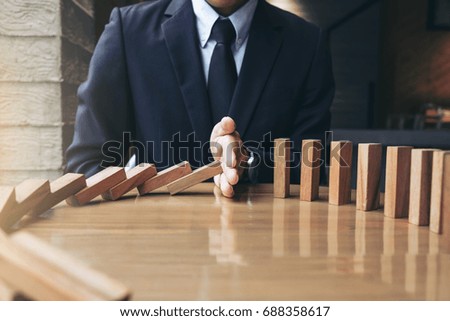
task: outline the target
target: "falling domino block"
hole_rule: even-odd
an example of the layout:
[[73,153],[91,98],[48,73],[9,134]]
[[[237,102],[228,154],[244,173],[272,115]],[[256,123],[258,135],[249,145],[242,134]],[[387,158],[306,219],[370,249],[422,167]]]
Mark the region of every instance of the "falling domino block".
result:
[[352,157],[353,147],[351,141],[333,141],[331,144],[331,152],[330,157],[331,165],[330,170],[329,193],[329,203],[332,205],[342,205],[350,203],[351,199],[351,175]]
[[320,140],[302,140],[302,152],[301,173],[300,196],[300,201],[307,201],[311,202],[318,198],[319,194],[320,173],[320,169],[321,155],[322,145]]
[[281,138],[279,139],[275,139],[274,162],[274,198],[284,198],[289,197],[290,191],[290,155],[291,143],[289,139],[285,138]]
[[380,194],[381,164],[382,156],[382,144],[359,144],[358,149],[357,187],[356,194],[356,206],[357,210],[366,211],[370,211],[378,209],[379,206]]
[[39,215],[45,212],[74,194],[86,187],[86,179],[84,175],[80,174],[68,173],[61,177],[50,183],[50,192],[36,207],[31,210],[30,215],[35,216]]
[[0,214],[14,206],[16,203],[16,199],[14,187],[10,187],[2,186],[0,188]]
[[15,200],[14,200],[10,189],[3,189],[3,193],[7,193],[1,198],[7,198],[6,204],[0,214],[0,227],[4,229],[9,229],[31,210],[37,206],[46,197],[50,194],[50,185],[48,180],[34,179],[30,179],[23,182],[14,188],[14,192],[15,196]]
[[[444,187],[445,178],[444,173],[444,167],[445,159],[450,152],[440,151],[435,151],[433,155],[433,161],[431,194],[430,215],[430,230],[435,233],[440,234],[442,233],[442,220],[444,212],[443,208],[445,195],[446,191],[449,198],[450,189],[445,190]],[[450,175],[449,167],[447,170],[447,175]]]
[[411,155],[411,167],[410,190],[409,217],[409,222],[416,225],[423,226],[429,225],[430,204],[431,198],[431,182],[432,174],[433,154],[435,150],[429,149],[413,149]]
[[387,147],[386,164],[385,196],[384,207],[384,213],[386,217],[397,218],[407,217],[409,205],[410,185],[411,155],[412,147],[408,146],[391,146]]
[[144,195],[149,193],[159,188],[167,185],[172,182],[192,173],[191,165],[186,161],[166,169],[158,173],[154,176],[138,187],[138,191],[140,195]]
[[8,217],[11,213],[15,206],[17,206],[15,190],[14,187],[10,187],[2,186],[0,188],[0,227],[5,229],[9,227],[9,223],[7,221]]
[[143,163],[133,168],[126,173],[127,179],[121,182],[102,195],[105,200],[116,200],[118,199],[133,189],[142,184],[149,179],[155,176],[157,173],[156,167],[152,164]]
[[174,195],[186,189],[202,182],[213,177],[222,173],[223,172],[222,167],[220,161],[215,161],[202,167],[183,177],[167,185],[168,190],[171,195]]
[[0,230],[0,276],[8,285],[32,299],[37,300],[121,300],[129,298],[130,292],[124,285],[92,269],[61,251],[49,245],[28,233],[23,232],[15,233],[9,238]]
[[15,291],[10,288],[7,284],[0,280],[0,301],[11,301],[13,300],[15,295]]
[[91,177],[86,180],[87,186],[86,187],[74,195],[68,198],[66,201],[69,205],[74,206],[81,206],[87,203],[96,197],[106,192],[110,189],[126,179],[126,174],[123,168],[119,167],[109,167]]

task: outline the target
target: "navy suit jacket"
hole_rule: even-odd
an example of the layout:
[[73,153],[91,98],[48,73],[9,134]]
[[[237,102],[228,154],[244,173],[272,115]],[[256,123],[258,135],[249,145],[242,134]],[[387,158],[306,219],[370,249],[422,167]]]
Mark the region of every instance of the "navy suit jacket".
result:
[[[129,158],[130,148],[138,157],[138,162],[155,163],[159,170],[188,159],[195,167],[210,161],[210,155],[206,152],[213,125],[201,59],[196,20],[190,0],[159,0],[114,10],[94,52],[87,81],[79,87],[79,103],[76,118],[74,139],[66,154],[67,164],[66,171],[83,173],[89,176],[99,171],[103,165],[124,165]],[[299,150],[301,139],[322,138],[330,123],[330,106],[334,96],[334,84],[330,57],[327,49],[325,35],[319,28],[292,14],[286,12],[260,0],[257,6],[250,30],[248,44],[229,113],[236,122],[238,131],[245,142],[263,142],[262,144],[250,143],[249,147],[259,154],[266,164],[260,166],[259,179],[263,182],[272,180],[270,139],[289,137],[294,141],[294,149]],[[298,181],[300,170],[292,170],[293,180]],[[298,163],[298,154],[294,162]]]

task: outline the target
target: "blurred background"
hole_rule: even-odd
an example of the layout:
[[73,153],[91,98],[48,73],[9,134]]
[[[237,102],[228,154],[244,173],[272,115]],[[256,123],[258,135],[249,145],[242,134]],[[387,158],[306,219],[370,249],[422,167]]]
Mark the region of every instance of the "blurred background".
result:
[[[290,11],[318,25],[327,32],[332,53],[337,90],[332,110],[332,126],[335,139],[347,139],[355,142],[379,142],[385,145],[405,145],[450,149],[450,0],[270,0],[273,4]],[[85,80],[91,55],[113,8],[143,1],[118,0],[3,0],[0,11],[0,185],[13,185],[27,178],[40,177],[52,179],[61,175],[64,165],[64,151],[72,140],[74,121],[77,104],[76,91],[80,83]]]

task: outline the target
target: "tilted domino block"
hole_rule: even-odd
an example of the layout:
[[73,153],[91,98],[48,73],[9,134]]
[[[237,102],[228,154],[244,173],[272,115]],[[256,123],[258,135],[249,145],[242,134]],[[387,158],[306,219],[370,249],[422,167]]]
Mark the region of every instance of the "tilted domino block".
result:
[[110,189],[126,179],[126,174],[123,168],[119,167],[109,167],[91,177],[86,180],[87,186],[86,187],[74,195],[70,197],[66,200],[69,205],[74,206],[81,206],[89,202],[96,197],[106,192]]
[[151,178],[155,176],[157,173],[156,167],[152,164],[142,163],[135,167],[130,170],[126,173],[127,179],[121,182],[102,195],[105,200],[116,200],[118,199],[138,186],[142,185],[146,181]]
[[154,176],[138,187],[138,191],[140,195],[144,195],[149,193],[157,189],[165,186],[172,182],[192,173],[191,165],[186,161],[166,169],[158,173]]
[[[3,188],[3,190],[0,194],[4,194],[0,198],[7,201],[3,201],[3,207],[0,203],[0,208],[4,207],[0,213],[0,227],[4,229],[9,229],[20,220],[24,216],[34,208],[38,206],[42,200],[44,200],[50,193],[50,185],[48,180],[36,179],[30,179],[23,182],[14,188],[14,192],[12,192],[10,188]],[[15,201],[13,195],[15,193]]]
[[12,288],[10,288],[7,284],[0,280],[0,301],[10,301],[14,300],[15,292]]
[[194,171],[190,174],[179,179],[167,185],[168,190],[171,195],[174,195],[188,188],[198,184],[219,174],[223,173],[222,167],[220,161],[215,161]]
[[0,231],[0,278],[9,286],[22,293],[27,297],[36,300],[121,300],[129,298],[130,292],[124,285],[86,266],[82,263],[26,232],[18,232],[9,237],[4,233]]
[[65,200],[69,197],[86,187],[86,179],[84,175],[80,174],[68,173],[61,177],[50,183],[50,192],[36,207],[31,210],[30,215],[32,216],[36,216],[41,214],[52,208],[59,203]]
[[16,205],[16,199],[14,187],[0,186],[0,214],[9,209],[15,205]]

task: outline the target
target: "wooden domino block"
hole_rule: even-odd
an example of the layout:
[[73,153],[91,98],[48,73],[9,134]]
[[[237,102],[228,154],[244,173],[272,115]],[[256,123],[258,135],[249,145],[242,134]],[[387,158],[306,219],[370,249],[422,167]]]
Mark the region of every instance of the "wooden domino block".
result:
[[167,185],[168,190],[171,195],[174,195],[186,189],[202,182],[213,177],[222,173],[223,172],[222,167],[220,161],[215,161],[194,171],[190,174],[178,179],[171,183]]
[[290,194],[290,163],[291,141],[286,138],[282,138],[278,139],[275,139],[274,162],[274,198],[287,198]]
[[50,185],[48,180],[36,179],[29,179],[16,186],[14,190],[15,197],[15,201],[13,201],[10,189],[6,192],[6,196],[2,197],[8,199],[4,208],[0,213],[0,227],[4,229],[9,229],[24,216],[34,208],[38,206],[38,204],[50,194]]
[[431,196],[431,182],[432,174],[433,154],[435,150],[427,149],[413,149],[411,155],[411,165],[410,188],[409,217],[409,222],[412,224],[423,226],[429,225],[430,206]]
[[140,195],[144,195],[149,193],[161,187],[163,187],[174,181],[179,179],[187,175],[193,173],[189,162],[185,161],[181,163],[166,169],[158,173],[154,176],[138,187],[138,191]]
[[79,192],[72,196],[67,199],[66,201],[69,205],[74,206],[81,206],[87,203],[96,197],[106,192],[110,189],[126,179],[126,174],[123,168],[119,167],[109,167],[91,177],[86,180],[87,186]]
[[329,194],[329,203],[332,205],[342,205],[350,203],[351,199],[351,171],[353,147],[351,141],[335,141],[331,143],[330,163]]
[[6,283],[1,280],[0,281],[0,301],[11,301],[13,300],[15,295],[15,291],[9,287]]
[[[442,220],[444,212],[443,208],[444,202],[445,197],[450,197],[450,189],[444,189],[445,178],[444,173],[445,158],[450,154],[450,152],[440,151],[435,151],[433,155],[433,165],[432,174],[431,193],[430,216],[430,230],[435,233],[440,234],[442,233]],[[447,168],[447,175],[450,175],[450,168]]]
[[16,204],[16,200],[15,191],[13,187],[0,186],[0,214],[7,210],[11,208]]
[[380,192],[381,167],[382,155],[382,144],[359,144],[358,149],[357,187],[356,194],[356,206],[357,210],[366,211],[371,211],[379,208]]
[[321,155],[322,145],[320,140],[302,140],[302,153],[301,172],[300,195],[300,201],[307,201],[311,202],[317,199],[319,195],[320,171]]
[[442,194],[442,214],[440,223],[442,232],[445,238],[447,246],[448,248],[450,245],[450,155],[448,152],[444,157],[443,175]]
[[150,178],[154,177],[157,173],[156,167],[152,164],[143,163],[133,168],[126,173],[127,179],[121,182],[102,195],[105,200],[116,200],[138,186],[141,185]]
[[384,215],[393,218],[398,218],[407,217],[409,205],[410,185],[411,155],[412,147],[408,146],[387,146],[386,165],[386,173],[384,201]]
[[61,177],[50,183],[50,192],[36,207],[31,210],[30,215],[35,216],[39,215],[45,212],[74,194],[86,187],[86,177],[82,174],[68,173]]
[[49,245],[28,233],[22,232],[14,234],[9,238],[0,231],[0,276],[8,285],[32,299],[37,300],[118,300],[127,299],[130,294],[129,290],[122,284],[92,269],[61,251]]

